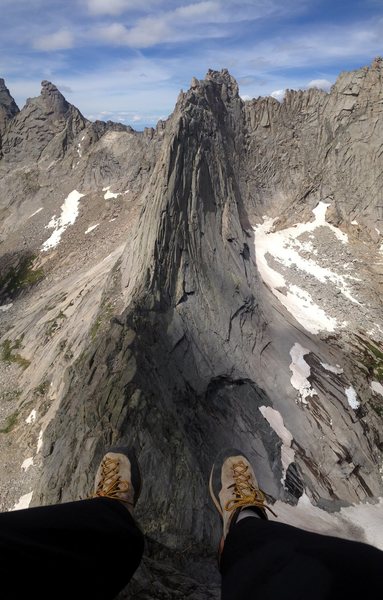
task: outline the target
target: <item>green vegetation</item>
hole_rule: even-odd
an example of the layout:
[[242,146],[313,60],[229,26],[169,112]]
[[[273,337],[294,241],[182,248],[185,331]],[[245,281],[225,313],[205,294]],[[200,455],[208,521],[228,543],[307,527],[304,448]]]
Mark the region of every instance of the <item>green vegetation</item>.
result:
[[113,305],[109,302],[105,302],[101,307],[96,319],[93,324],[91,328],[90,333],[93,340],[96,336],[103,323],[110,319],[113,313]]
[[380,382],[383,382],[383,349],[379,343],[373,340],[365,338],[360,335],[355,335],[361,345],[362,355],[362,363],[367,369],[370,376]]
[[19,354],[13,351],[21,347],[21,337],[13,343],[7,338],[1,345],[1,360],[9,364],[12,363],[16,363],[20,365],[24,370],[30,365],[30,360],[26,359]]
[[46,334],[48,337],[52,337],[52,336],[57,330],[61,328],[60,320],[66,319],[67,318],[65,314],[61,309],[60,311],[56,317],[46,322]]
[[23,192],[29,196],[37,193],[40,189],[38,178],[38,174],[37,170],[29,170],[23,172],[20,176]]
[[36,284],[44,278],[44,272],[42,268],[38,269],[33,269],[33,264],[36,257],[33,255],[22,256],[17,265],[9,268],[5,275],[0,277],[0,290],[3,295],[13,298],[21,291]]
[[8,390],[1,393],[0,397],[0,401],[9,401],[7,402],[13,401],[19,398],[21,394],[21,390],[16,389],[14,390]]
[[383,418],[383,404],[380,404],[374,401],[371,401],[370,403],[371,407],[380,418]]
[[46,380],[42,382],[34,389],[34,393],[38,395],[42,396],[46,394],[48,390],[50,385],[49,381]]
[[5,422],[4,427],[0,428],[0,433],[8,434],[15,426],[17,422],[18,415],[18,411],[15,411],[15,412],[8,416]]

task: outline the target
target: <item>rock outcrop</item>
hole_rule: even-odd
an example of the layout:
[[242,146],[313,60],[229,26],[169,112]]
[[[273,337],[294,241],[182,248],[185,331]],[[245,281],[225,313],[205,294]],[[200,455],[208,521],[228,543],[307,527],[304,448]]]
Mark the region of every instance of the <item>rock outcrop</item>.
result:
[[[282,521],[380,545],[383,541],[367,526],[381,507],[382,481],[383,355],[381,225],[383,65],[377,58],[370,67],[341,75],[329,94],[316,90],[288,92],[282,104],[269,97],[242,102],[235,79],[226,71],[209,71],[204,81],[194,78],[187,93],[181,92],[174,111],[167,121],[142,133],[114,124],[88,123],[51,84],[44,83],[41,97],[30,101],[6,126],[0,172],[0,238],[5,271],[0,289],[18,291],[3,297],[0,334],[3,351],[1,395],[12,397],[1,417],[4,421],[0,450],[5,453],[7,468],[0,481],[5,509],[21,496],[34,504],[58,502],[89,495],[97,462],[110,444],[135,443],[145,482],[136,512],[148,539],[146,558],[129,590],[138,598],[219,598],[219,577],[214,561],[220,526],[208,499],[207,482],[211,463],[222,446],[240,447],[252,458],[261,485]],[[29,250],[29,262],[20,275],[20,254]],[[30,453],[34,460],[21,472],[20,464]]]
[[68,146],[73,143],[74,139],[85,127],[86,121],[79,111],[72,105],[67,102],[64,97],[54,85],[47,81],[43,81],[41,94],[38,98],[28,99],[24,108],[18,112],[12,122],[12,127],[3,135],[3,161],[18,162],[27,161],[31,164],[40,160],[51,161],[62,159]]
[[0,135],[3,135],[7,124],[19,111],[18,107],[5,84],[4,79],[0,78]]
[[4,134],[7,123],[20,111],[18,107],[5,84],[4,79],[0,78],[0,159],[2,155],[1,147],[2,149],[2,137]]

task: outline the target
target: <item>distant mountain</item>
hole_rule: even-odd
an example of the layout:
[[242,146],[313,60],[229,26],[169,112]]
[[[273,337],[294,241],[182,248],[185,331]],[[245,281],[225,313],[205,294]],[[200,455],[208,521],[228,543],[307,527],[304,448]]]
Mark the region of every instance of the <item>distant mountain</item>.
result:
[[19,110],[0,79],[0,411],[0,448],[3,458],[0,480],[1,509],[76,499],[91,494],[94,469],[109,444],[135,443],[145,481],[137,513],[148,538],[147,557],[130,589],[138,599],[189,597],[197,600],[219,598],[219,576],[214,562],[220,527],[208,499],[207,480],[212,461],[222,446],[241,447],[253,461],[258,478],[281,520],[310,529],[361,540],[383,547],[383,537],[373,525],[382,509],[383,393],[383,321],[382,317],[383,239],[383,61],[379,57],[368,67],[340,75],[329,94],[319,90],[288,91],[282,104],[271,97],[242,101],[236,82],[227,70],[208,72],[204,80],[193,79],[189,91],[180,94],[170,119],[142,132],[111,122],[89,122],[50,82],[42,82],[42,93]]

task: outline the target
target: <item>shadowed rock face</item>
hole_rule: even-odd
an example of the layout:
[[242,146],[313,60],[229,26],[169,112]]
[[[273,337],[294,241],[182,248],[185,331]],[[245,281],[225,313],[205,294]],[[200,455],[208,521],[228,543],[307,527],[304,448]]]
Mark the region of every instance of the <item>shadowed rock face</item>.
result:
[[2,156],[1,151],[2,144],[1,139],[4,134],[7,123],[19,112],[19,109],[13,98],[10,94],[8,89],[5,85],[4,79],[0,78],[0,157]]
[[[51,503],[86,496],[91,492],[94,469],[109,444],[135,444],[145,481],[137,512],[148,539],[146,558],[129,590],[138,598],[219,598],[219,578],[215,564],[215,549],[220,535],[218,520],[208,500],[207,481],[213,459],[222,446],[241,447],[253,462],[259,481],[281,518],[287,522],[374,543],[352,510],[382,497],[382,396],[372,390],[383,378],[382,352],[380,218],[382,103],[382,62],[376,59],[370,67],[341,75],[329,95],[317,90],[288,93],[282,105],[270,97],[243,103],[236,82],[227,71],[209,71],[204,81],[193,79],[190,90],[180,95],[171,118],[142,134],[116,124],[87,123],[50,83],[43,82],[42,96],[29,102],[6,129],[7,152],[0,164],[8,200],[3,202],[0,235],[4,252],[18,251],[22,235],[36,256],[34,269],[44,269],[45,279],[28,283],[16,303],[3,313],[1,340],[21,340],[14,351],[32,361],[21,376],[22,390],[14,401],[20,420],[4,446],[11,464],[2,479],[12,476],[15,491],[4,493],[8,504],[33,489],[32,504]],[[67,226],[57,247],[41,253],[49,220],[73,188],[82,193],[77,221]],[[4,393],[14,389],[19,364],[7,365]],[[16,473],[27,451],[34,454],[34,466],[21,476]],[[27,157],[35,133],[40,141],[34,171]],[[54,165],[47,165],[47,146],[57,150]],[[30,187],[28,201],[20,198],[27,174]],[[36,423],[24,424],[32,408],[37,411]],[[35,111],[44,116],[41,128],[35,131]]]

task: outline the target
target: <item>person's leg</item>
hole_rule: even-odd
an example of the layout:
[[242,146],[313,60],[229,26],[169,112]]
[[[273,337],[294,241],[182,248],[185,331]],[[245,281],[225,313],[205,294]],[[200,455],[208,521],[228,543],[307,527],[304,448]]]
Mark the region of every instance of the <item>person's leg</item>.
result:
[[223,521],[223,537],[221,543],[220,568],[222,575],[222,600],[248,600],[252,598],[295,600],[347,599],[365,597],[373,597],[373,590],[383,583],[383,552],[367,545],[307,532],[281,523],[268,521],[266,510],[265,497],[259,488],[254,472],[247,458],[239,450],[229,449],[221,453],[213,467],[210,480],[210,492]]
[[383,552],[368,545],[309,532],[280,523],[250,517],[233,524],[225,540],[220,563],[222,578],[222,600],[247,600],[259,594],[262,599],[305,600],[346,600],[375,597],[377,589],[381,589],[383,584]]
[[40,507],[0,514],[0,569],[2,574],[0,587],[3,598],[22,598],[29,597],[42,599],[65,598],[73,600],[82,598],[112,599],[129,581],[139,564],[143,552],[144,538],[131,513],[138,496],[140,487],[140,478],[123,449],[117,449],[104,457],[97,474],[95,490],[96,498],[52,506]]

